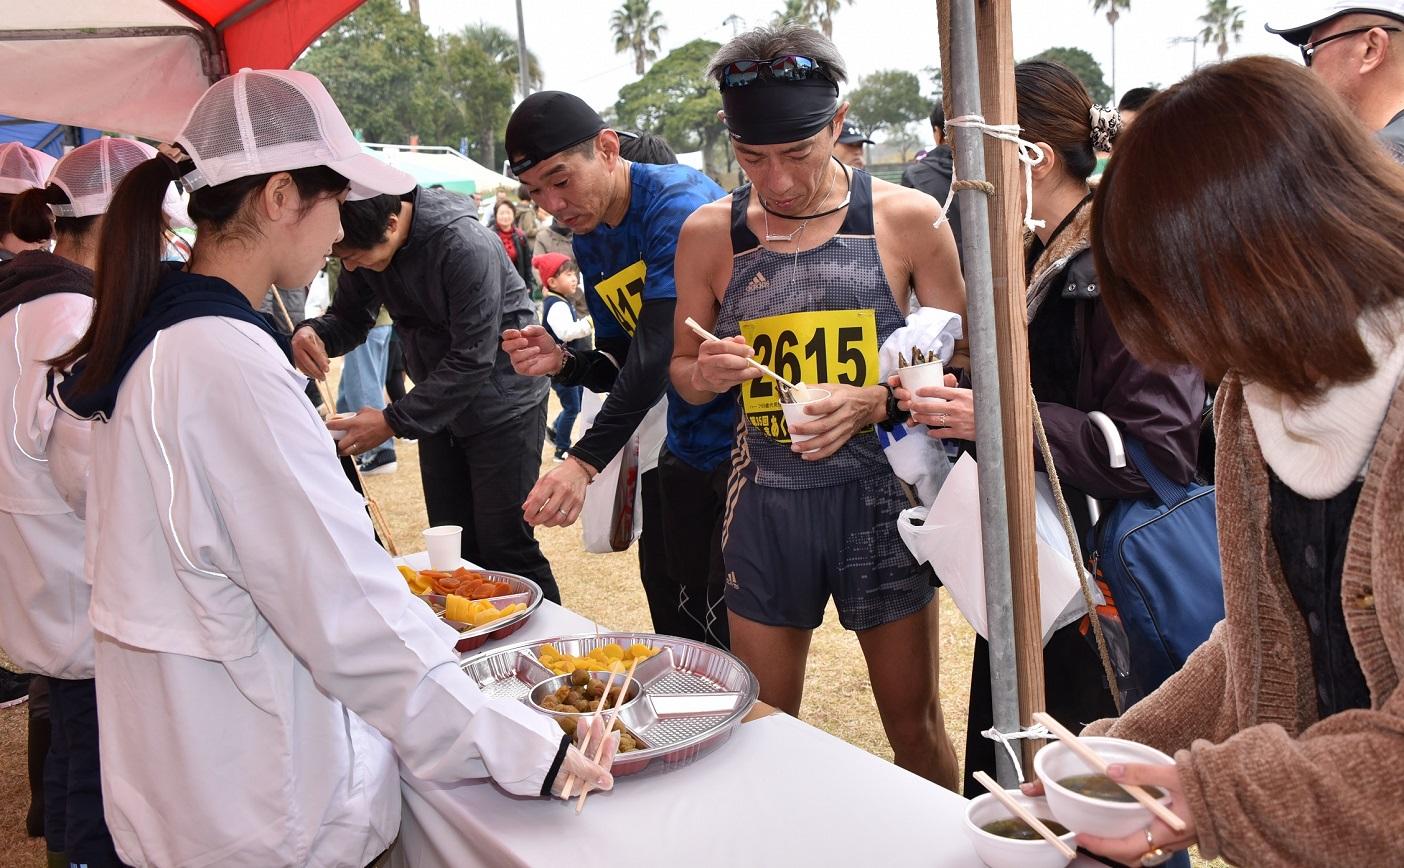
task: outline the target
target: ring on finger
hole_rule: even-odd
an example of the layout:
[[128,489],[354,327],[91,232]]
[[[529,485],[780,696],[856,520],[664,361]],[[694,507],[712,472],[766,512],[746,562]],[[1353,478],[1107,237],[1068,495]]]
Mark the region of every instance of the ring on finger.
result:
[[1167,851],[1163,848],[1156,845],[1154,840],[1152,827],[1148,826],[1145,830],[1145,837],[1148,850],[1140,859],[1140,864],[1145,868],[1153,868],[1166,862],[1174,855],[1172,851]]

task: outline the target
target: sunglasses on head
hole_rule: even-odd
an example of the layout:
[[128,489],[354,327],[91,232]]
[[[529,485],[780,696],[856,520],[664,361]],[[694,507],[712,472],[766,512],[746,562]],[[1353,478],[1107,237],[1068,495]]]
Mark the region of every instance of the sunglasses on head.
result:
[[825,76],[821,64],[814,59],[800,55],[781,55],[768,60],[750,60],[736,61],[726,65],[722,71],[721,84],[723,88],[741,87],[752,84],[763,77],[778,81],[800,81]]
[[1372,25],[1348,30],[1322,38],[1313,42],[1308,42],[1298,46],[1306,67],[1312,67],[1314,56],[1319,47],[1336,40],[1369,32],[1376,29],[1391,33],[1400,32],[1401,28],[1387,25]]

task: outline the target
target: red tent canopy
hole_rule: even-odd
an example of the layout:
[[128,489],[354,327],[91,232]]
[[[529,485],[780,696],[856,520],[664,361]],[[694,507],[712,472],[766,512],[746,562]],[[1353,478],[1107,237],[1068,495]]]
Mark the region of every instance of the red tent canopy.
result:
[[322,33],[365,0],[43,0],[0,0],[0,113],[167,140],[176,136],[191,106],[211,82],[241,68],[286,68]]

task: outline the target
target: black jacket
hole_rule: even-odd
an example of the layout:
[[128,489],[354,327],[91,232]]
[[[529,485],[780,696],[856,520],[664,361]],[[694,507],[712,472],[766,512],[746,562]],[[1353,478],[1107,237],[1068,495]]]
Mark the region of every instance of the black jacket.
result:
[[[921,160],[912,164],[905,169],[901,181],[902,185],[919,190],[935,198],[939,202],[944,203],[949,193],[953,176],[953,152],[949,146],[944,144],[936,147],[924,155]],[[961,229],[957,205],[953,202],[948,215],[948,220],[955,238],[958,252],[961,244]]]
[[415,386],[405,397],[386,406],[385,419],[397,436],[418,438],[447,430],[460,437],[477,434],[500,425],[537,406],[547,396],[547,379],[518,376],[500,345],[500,335],[505,328],[521,328],[535,321],[534,309],[525,284],[505,255],[503,245],[491,230],[479,222],[473,200],[448,191],[416,188],[411,195],[413,211],[409,236],[383,273],[362,269],[342,273],[332,305],[323,317],[306,321],[324,341],[330,355],[342,355],[364,342],[382,304],[393,318],[404,345],[406,368]]
[[71,293],[93,296],[94,273],[89,269],[47,251],[33,250],[24,252],[7,260],[8,265],[0,271],[0,317],[18,306],[50,294]]
[[[512,233],[516,256],[514,260],[509,260],[529,291],[535,284],[532,262],[531,241],[520,228],[514,227]],[[505,251],[505,247],[497,233],[495,225],[487,227]]]

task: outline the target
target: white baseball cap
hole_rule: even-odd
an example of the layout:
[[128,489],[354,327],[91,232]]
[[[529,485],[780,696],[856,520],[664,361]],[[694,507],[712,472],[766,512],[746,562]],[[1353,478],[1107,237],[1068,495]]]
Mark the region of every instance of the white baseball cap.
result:
[[1275,14],[1272,22],[1265,25],[1268,31],[1279,35],[1294,45],[1303,45],[1309,40],[1311,32],[1318,26],[1338,17],[1349,14],[1377,14],[1397,19],[1404,23],[1404,0],[1386,0],[1370,3],[1348,2],[1340,0],[1298,0],[1298,2],[1283,4],[1285,8],[1280,14]]
[[29,189],[45,186],[48,177],[57,160],[48,154],[28,147],[18,142],[8,142],[0,145],[0,194],[19,194]]
[[[69,201],[62,204],[49,203],[50,210],[58,217],[87,217],[106,213],[116,190],[126,174],[141,164],[158,156],[156,148],[132,139],[102,137],[72,150],[57,162],[49,177],[48,184],[61,189]],[[168,187],[163,203],[163,208],[173,226],[191,227],[191,223],[176,187],[173,183]]]
[[192,159],[196,168],[184,176],[184,184],[192,190],[254,175],[325,165],[350,180],[349,199],[363,199],[383,194],[403,195],[415,187],[414,177],[364,152],[325,87],[312,74],[290,70],[243,70],[212,85],[194,106],[177,141]]

